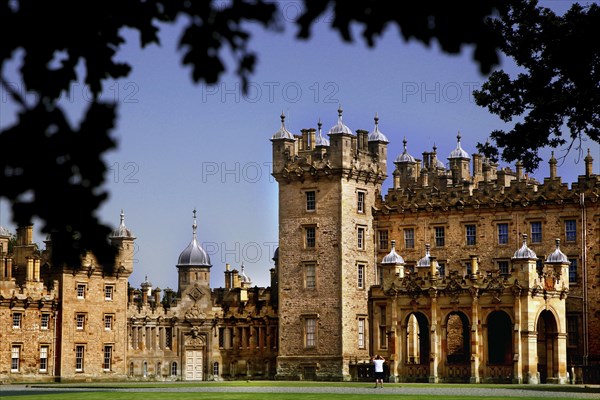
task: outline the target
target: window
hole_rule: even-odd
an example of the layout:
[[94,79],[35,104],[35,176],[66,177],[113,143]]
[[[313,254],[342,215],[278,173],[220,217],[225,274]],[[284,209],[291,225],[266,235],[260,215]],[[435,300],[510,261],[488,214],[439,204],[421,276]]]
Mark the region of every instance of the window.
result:
[[465,226],[466,230],[466,244],[469,245],[476,245],[476,225],[467,225]]
[[15,329],[19,329],[21,328],[22,318],[22,314],[18,312],[14,312],[16,313],[13,313],[13,328]]
[[364,227],[358,227],[357,230],[357,248],[362,250],[363,249],[364,249],[365,229]]
[[435,227],[435,242],[437,247],[441,247],[445,246],[445,228],[443,227]]
[[85,292],[86,286],[83,284],[78,284],[77,287],[77,298],[80,299],[84,299],[85,297]]
[[215,378],[219,376],[219,364],[218,362],[214,362],[213,365],[213,375]]
[[365,211],[365,192],[359,191],[357,193],[357,212],[360,213],[364,213]]
[[380,306],[379,309],[380,313],[379,318],[379,348],[382,349],[387,349],[387,334],[386,321],[387,323],[386,314],[386,306]]
[[540,222],[532,222],[531,225],[531,242],[534,243],[541,243],[542,241],[542,223]]
[[113,298],[114,286],[110,285],[106,285],[105,288],[105,300],[113,300]]
[[508,223],[500,223],[497,225],[498,235],[498,243],[499,245],[503,245],[508,244]]
[[132,361],[129,365],[129,376],[133,376],[134,374],[134,364]]
[[109,371],[111,370],[112,362],[112,352],[113,348],[109,345],[105,345],[104,347],[103,368],[104,371]]
[[84,349],[85,349],[83,345],[77,345],[75,351],[75,368],[76,372],[81,372],[83,371],[84,363]]
[[104,318],[104,326],[105,330],[112,330],[113,324],[113,315],[105,315]]
[[315,211],[316,207],[316,192],[314,191],[307,191],[306,193],[305,191],[306,199],[306,211]]
[[308,248],[315,248],[316,242],[316,228],[314,227],[306,227],[305,230],[305,247]]
[[223,327],[219,328],[219,348],[223,349],[224,348],[225,340],[225,328],[221,328]]
[[387,250],[388,248],[388,231],[386,230],[380,230],[379,232],[378,230],[379,240],[379,249],[382,250]]
[[358,272],[357,270],[358,278],[357,285],[359,289],[363,289],[365,286],[365,281],[364,277],[365,271],[365,265],[361,264],[359,264],[358,267]]
[[576,284],[577,282],[578,277],[577,264],[577,259],[575,258],[570,258],[569,261],[570,262],[569,267],[569,283],[572,284]]
[[168,327],[166,328],[165,329],[165,348],[167,349],[171,349],[172,347],[172,328]]
[[568,242],[575,242],[577,237],[576,226],[576,221],[574,220],[566,220],[565,223],[565,241]]
[[46,330],[49,328],[49,322],[50,314],[42,314],[41,317],[41,329]]
[[48,364],[48,354],[49,346],[47,345],[42,345],[40,348],[40,372],[47,372]]
[[171,367],[171,376],[177,376],[177,372],[178,368],[177,369],[177,364],[176,362],[172,362]]
[[77,314],[76,317],[76,328],[79,330],[83,330],[85,326],[85,314]]
[[20,368],[20,356],[21,346],[19,345],[14,345],[12,346],[11,357],[11,372],[18,372]]
[[359,318],[358,321],[358,348],[363,350],[366,346],[365,345],[365,318]]
[[445,263],[438,262],[438,270],[440,277],[445,277]]
[[568,347],[578,347],[579,343],[579,321],[576,315],[567,316],[567,323]]
[[316,268],[315,264],[309,263],[311,264],[306,264],[304,268],[305,272],[305,287],[308,289],[312,289],[316,288]]
[[466,262],[465,265],[466,269],[466,273],[467,275],[471,275],[472,273],[472,263],[470,262]]
[[316,319],[314,318],[306,318],[305,321],[305,347],[310,348],[314,348],[316,345]]
[[404,229],[404,241],[405,247],[406,249],[410,249],[414,248],[414,228],[408,228]]
[[500,272],[500,274],[507,275],[509,274],[509,262],[507,261],[498,261],[498,268]]

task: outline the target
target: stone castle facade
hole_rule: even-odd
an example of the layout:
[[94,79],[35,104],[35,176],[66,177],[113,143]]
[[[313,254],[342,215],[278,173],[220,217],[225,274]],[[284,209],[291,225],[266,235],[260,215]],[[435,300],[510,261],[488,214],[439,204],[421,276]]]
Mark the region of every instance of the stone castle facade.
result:
[[593,173],[593,160],[588,151],[582,175],[571,186],[561,181],[554,156],[549,160],[550,176],[539,182],[526,176],[518,162],[515,171],[501,168],[478,154],[468,154],[459,142],[443,164],[435,147],[418,159],[409,154],[405,139],[403,152],[394,159],[393,188],[382,194],[382,185],[387,177],[387,138],[380,130],[377,116],[373,130],[352,130],[343,123],[340,108],[337,122],[324,137],[321,123],[296,135],[287,130],[283,114],[280,129],[272,136],[273,174],[279,186],[279,247],[274,256],[270,287],[256,288],[241,265],[239,270],[224,266],[224,288],[210,288],[211,260],[198,242],[195,212],[191,240],[177,260],[178,289],[162,291],[146,280],[138,289],[128,284],[133,268],[134,234],[125,226],[124,215],[109,240],[120,249],[115,272],[108,274],[91,254],[76,266],[56,267],[50,264],[51,242],[42,250],[32,243],[32,226],[19,228],[16,235],[0,230],[0,381],[293,379],[342,380],[370,379],[370,357],[378,353],[387,359],[387,372],[391,381],[555,383],[596,381],[600,362],[600,176]]

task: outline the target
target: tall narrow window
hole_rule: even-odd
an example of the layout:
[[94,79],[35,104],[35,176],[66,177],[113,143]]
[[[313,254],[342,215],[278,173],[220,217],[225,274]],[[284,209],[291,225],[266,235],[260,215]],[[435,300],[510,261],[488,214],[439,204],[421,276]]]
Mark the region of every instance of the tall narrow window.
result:
[[579,323],[578,316],[574,315],[570,315],[572,316],[567,316],[567,323],[568,347],[578,347],[579,343]]
[[305,273],[305,287],[308,289],[314,289],[316,286],[316,268],[315,264],[311,263],[310,264],[306,264],[304,267]]
[[509,274],[509,262],[507,261],[498,261],[498,269],[499,267],[500,274],[507,275]]
[[172,362],[171,367],[171,376],[177,376],[177,364],[176,362]]
[[414,241],[414,228],[407,228],[405,229],[404,230],[404,240],[405,248],[408,249],[413,249],[415,244]]
[[12,347],[11,356],[11,372],[18,372],[20,368],[20,354],[21,346],[17,345],[13,345]]
[[314,211],[316,208],[316,192],[314,191],[307,191],[305,192],[306,198],[306,211]]
[[435,239],[436,247],[444,247],[445,245],[445,228],[443,227],[435,227]]
[[316,345],[316,319],[314,318],[306,318],[305,321],[305,347],[310,348],[314,348]]
[[364,213],[365,211],[365,192],[359,191],[357,193],[357,212],[360,213]]
[[46,313],[41,315],[41,326],[40,324],[41,329],[46,330],[49,328],[49,322],[50,314],[49,314]]
[[565,223],[565,238],[566,242],[575,242],[577,238],[576,221],[577,220],[566,220]]
[[219,375],[219,364],[218,362],[214,362],[213,365],[213,375],[216,379]]
[[84,299],[85,297],[85,291],[86,287],[85,284],[78,284],[77,287],[77,298],[80,299]]
[[358,227],[357,230],[357,248],[362,250],[363,249],[364,249],[365,229],[364,227]]
[[575,258],[570,258],[569,261],[570,262],[569,267],[569,283],[572,284],[576,284],[577,282],[578,277],[577,264],[577,259]]
[[85,326],[85,315],[83,314],[77,314],[76,317],[76,326],[77,330],[83,330]]
[[363,289],[365,286],[365,265],[363,264],[358,264],[358,272],[357,270],[358,280],[357,285],[359,289]]
[[440,277],[445,277],[445,263],[438,262],[438,270]]
[[105,315],[104,318],[104,326],[105,330],[112,330],[113,326],[113,315]]
[[498,237],[498,244],[503,245],[508,244],[508,223],[499,223],[498,225],[497,223]]
[[316,242],[316,228],[314,227],[306,227],[305,230],[305,244],[306,248],[315,248]]
[[467,225],[465,226],[466,230],[466,244],[469,245],[476,245],[476,225]]
[[380,306],[379,309],[380,313],[379,318],[379,348],[382,349],[387,349],[387,329],[386,306]]
[[363,350],[366,346],[365,345],[365,318],[359,318],[358,321],[358,348]]
[[48,354],[49,346],[45,345],[40,346],[40,372],[47,372],[48,364]]
[[75,368],[76,372],[81,372],[83,371],[84,363],[84,349],[85,349],[83,345],[77,345],[75,351]]
[[14,312],[13,315],[13,325],[12,325],[14,329],[19,329],[21,328],[22,318],[22,314],[18,312]]
[[542,241],[542,223],[540,222],[532,222],[531,225],[531,242],[534,243],[541,243]]
[[112,362],[112,352],[113,348],[109,345],[105,345],[104,348],[103,371],[109,371],[111,370]]
[[166,328],[165,329],[165,348],[167,349],[171,349],[172,347],[172,328],[168,327]]
[[387,250],[388,248],[388,230],[380,230],[378,231],[379,239],[379,250]]
[[106,285],[105,288],[105,300],[113,300],[113,298],[114,286],[110,285]]

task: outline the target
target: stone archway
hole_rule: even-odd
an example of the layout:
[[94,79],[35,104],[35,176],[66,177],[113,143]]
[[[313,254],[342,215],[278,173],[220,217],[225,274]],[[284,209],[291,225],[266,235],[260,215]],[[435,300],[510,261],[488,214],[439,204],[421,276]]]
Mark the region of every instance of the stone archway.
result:
[[185,380],[195,380],[197,381],[204,380],[204,368],[205,359],[204,355],[206,347],[206,339],[205,334],[200,334],[198,327],[193,327],[189,335],[186,335],[185,340],[185,349],[184,362]]
[[513,325],[510,317],[505,311],[497,310],[490,313],[487,319],[487,341],[486,345],[487,351],[487,356],[485,372],[485,379],[490,382],[511,382],[513,373]]
[[468,317],[463,312],[457,311],[453,311],[447,315],[446,322],[445,337],[443,341],[443,351],[446,357],[445,361],[446,365],[445,381],[451,382],[456,381],[468,382],[471,375],[471,356],[470,329]]
[[540,375],[540,383],[558,383],[559,360],[558,341],[558,329],[555,317],[550,311],[545,310],[540,313],[537,322],[537,339],[538,371]]
[[403,342],[404,356],[404,366],[400,365],[402,379],[409,381],[427,381],[430,373],[430,332],[428,319],[422,312],[411,312],[406,318]]

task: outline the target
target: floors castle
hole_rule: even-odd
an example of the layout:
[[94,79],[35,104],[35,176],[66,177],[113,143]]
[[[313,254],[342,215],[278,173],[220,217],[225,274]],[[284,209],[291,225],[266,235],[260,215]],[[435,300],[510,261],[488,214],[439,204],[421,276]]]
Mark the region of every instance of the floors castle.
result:
[[319,120],[317,128],[303,129],[298,136],[288,131],[283,114],[280,128],[272,137],[273,173],[279,188],[279,247],[273,256],[270,287],[255,287],[243,267],[222,266],[225,283],[223,288],[210,288],[211,259],[197,240],[195,211],[190,242],[177,259],[178,289],[162,291],[146,280],[138,289],[127,282],[133,270],[134,233],[125,225],[124,215],[109,240],[119,249],[115,271],[109,274],[90,254],[77,265],[59,267],[51,264],[51,240],[41,250],[32,241],[32,226],[19,227],[16,234],[0,229],[0,381],[157,380],[285,379],[358,380],[370,377],[370,356],[379,354],[386,358],[390,381],[555,383],[592,382],[600,378],[600,176],[593,173],[593,160],[588,151],[580,177],[570,185],[562,182],[554,156],[548,161],[550,173],[541,183],[525,175],[519,162],[514,171],[463,150],[459,134],[456,147],[448,156],[446,164],[440,160],[435,147],[418,159],[410,154],[404,139],[404,151],[394,159],[393,186],[384,194],[381,187],[387,176],[387,137],[380,131],[377,116],[373,130],[352,130],[342,122],[342,109],[326,138]]

